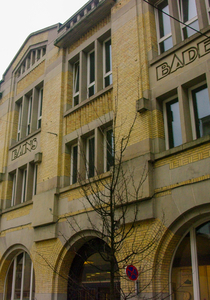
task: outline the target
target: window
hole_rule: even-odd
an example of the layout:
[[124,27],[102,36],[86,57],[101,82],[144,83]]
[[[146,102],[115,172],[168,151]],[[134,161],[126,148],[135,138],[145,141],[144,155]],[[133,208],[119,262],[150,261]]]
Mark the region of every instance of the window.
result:
[[21,199],[21,203],[24,203],[26,200],[26,190],[27,174],[27,169],[24,169],[22,172],[22,186]]
[[108,39],[110,40],[104,42],[104,87],[106,87],[112,84],[112,58],[111,43],[111,39]]
[[77,182],[78,172],[78,145],[74,145],[73,147],[72,145],[71,152],[71,184],[73,184]]
[[37,125],[37,129],[41,128],[42,112],[43,95],[43,89],[42,87],[39,91],[38,107],[38,112]]
[[75,106],[79,104],[79,70],[80,64],[79,66],[79,61],[75,63],[73,69],[73,106]]
[[88,54],[88,97],[90,97],[94,95],[95,93],[95,51],[93,51]]
[[37,171],[38,167],[36,163],[34,166],[33,175],[33,195],[32,193],[33,196],[36,195],[37,189]]
[[[180,14],[181,18],[180,16],[181,21],[193,28],[197,30],[199,30],[198,17],[197,18],[196,0],[179,0]],[[182,29],[183,31],[183,35],[184,39],[188,38],[189,37],[195,33],[196,32],[192,29],[188,27],[183,25]]]
[[20,140],[21,136],[21,129],[22,115],[22,101],[19,105],[19,110],[18,125],[17,140],[18,142]]
[[30,134],[31,128],[31,121],[32,105],[32,96],[30,96],[28,102],[28,109],[27,120],[26,135],[26,136]]
[[178,98],[174,98],[176,99],[170,99],[164,103],[164,113],[165,127],[166,147],[167,149],[175,147],[180,145],[182,142],[181,126],[180,119],[179,105]]
[[91,137],[87,139],[86,157],[86,161],[87,167],[86,165],[87,174],[87,178],[90,178],[94,176],[95,172],[95,140],[94,136]]
[[191,108],[192,112],[191,117],[192,115],[193,133],[194,138],[199,138],[206,135],[210,134],[210,107],[208,89],[206,84],[203,85],[198,87],[192,90],[191,89],[192,103]]
[[200,300],[204,299],[209,300],[210,298],[210,284],[209,286],[210,278],[210,222],[207,222],[197,227],[193,227],[184,237],[178,247],[175,254],[173,261],[171,276],[172,287],[172,292],[174,295],[174,299],[193,299]]
[[25,252],[21,252],[15,257],[10,266],[6,277],[4,297],[5,300],[14,300],[18,299],[22,300],[25,299],[30,300],[34,300],[35,298],[35,278],[33,268],[33,264],[31,260],[29,255]]
[[158,35],[159,53],[162,53],[168,50],[173,47],[173,45],[171,29],[170,17],[167,15],[165,14],[169,14],[169,9],[168,0],[164,0],[158,5],[158,9],[156,14],[157,16],[157,25],[158,29],[157,33]]
[[108,129],[105,133],[105,164],[105,171],[109,171],[114,162],[114,146],[113,135],[113,131],[112,129]]
[[210,0],[206,0],[206,5],[209,18],[210,18]]
[[11,206],[14,206],[15,202],[15,198],[16,188],[16,173],[13,174],[12,183],[12,193]]

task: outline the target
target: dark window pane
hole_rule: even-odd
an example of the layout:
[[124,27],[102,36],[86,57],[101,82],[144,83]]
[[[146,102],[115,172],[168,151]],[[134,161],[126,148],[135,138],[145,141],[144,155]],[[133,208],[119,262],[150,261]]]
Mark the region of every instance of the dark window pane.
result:
[[197,16],[197,13],[195,0],[182,0],[182,5],[183,17],[183,21],[186,22]]
[[162,53],[168,50],[173,47],[173,44],[172,37],[169,37],[169,38],[160,43],[160,53]]
[[73,184],[77,182],[77,171],[78,155],[78,146],[75,146],[73,147],[72,156],[73,163],[72,168],[72,182]]
[[75,72],[74,76],[75,74],[74,83],[74,93],[77,93],[79,90],[79,63],[76,63],[75,66]]
[[[191,36],[196,33],[196,31],[186,26],[183,30],[184,38],[185,39]],[[199,30],[199,26],[198,21],[197,19],[196,21],[188,25],[197,30]]]
[[106,77],[105,78],[105,87],[106,87],[112,84],[112,74],[111,74]]
[[[165,13],[169,14],[169,10],[168,1],[163,1],[158,7],[160,10],[158,12],[159,22],[160,38],[161,38],[170,33],[171,33],[170,17],[165,14]],[[160,11],[161,9],[163,11]]]
[[105,45],[105,71],[107,74],[110,70],[111,71],[112,68],[111,63],[111,40],[110,40],[106,42]]
[[91,83],[95,81],[95,52],[91,52],[93,53],[90,53],[89,60],[89,65],[90,63],[89,68],[90,68],[89,71],[89,83]]
[[95,93],[95,85],[93,85],[88,89],[89,91],[89,97],[93,96]]
[[88,148],[89,146],[88,151],[88,176],[89,178],[94,176],[94,172],[95,166],[94,167],[95,151],[95,138],[93,137],[88,140]]
[[79,95],[78,95],[74,97],[74,106],[78,105],[79,103]]
[[168,128],[169,148],[172,148],[182,144],[181,125],[180,121],[179,104],[178,99],[175,99],[171,101],[166,103],[167,121]]
[[208,91],[206,84],[193,91],[192,91],[194,110],[195,120],[196,132],[197,138],[210,134],[210,107]]
[[107,144],[106,148],[107,148],[106,150],[107,154],[106,152],[107,162],[107,171],[109,171],[111,166],[113,166],[114,161],[113,158],[114,160],[113,145],[113,130],[111,129],[107,131],[106,138],[106,146]]

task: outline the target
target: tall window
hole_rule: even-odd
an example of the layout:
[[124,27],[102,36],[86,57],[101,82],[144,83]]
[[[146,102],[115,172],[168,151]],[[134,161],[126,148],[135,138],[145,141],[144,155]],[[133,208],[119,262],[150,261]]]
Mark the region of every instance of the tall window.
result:
[[87,141],[86,157],[87,171],[87,178],[90,178],[94,176],[95,172],[95,139],[93,135],[92,137],[88,138]]
[[90,97],[95,94],[95,51],[93,51],[88,54],[88,97]]
[[43,95],[43,89],[42,87],[39,91],[38,106],[38,110],[37,125],[37,129],[41,128],[42,112]]
[[106,87],[112,84],[112,58],[111,43],[111,39],[107,40],[109,41],[104,42],[104,87]]
[[38,165],[36,164],[34,165],[33,178],[33,193],[32,194],[33,196],[36,195],[37,189],[37,173]]
[[27,174],[27,169],[24,169],[22,173],[22,188],[21,199],[21,203],[24,203],[26,200],[26,190]]
[[195,228],[194,226],[185,236],[176,251],[176,253],[173,261],[171,278],[172,286],[172,292],[174,296],[174,299],[189,299],[204,300],[202,299],[210,300],[210,238],[210,221]]
[[179,105],[178,98],[175,98],[175,99],[167,101],[164,104],[164,113],[165,127],[166,147],[167,149],[175,147],[180,145],[182,142],[181,126],[180,119]]
[[14,258],[7,274],[5,286],[5,292],[4,299],[7,300],[34,300],[35,298],[35,278],[33,268],[33,264],[29,256],[26,252],[21,252]]
[[75,106],[79,104],[79,70],[80,66],[79,61],[75,63],[73,69],[73,106]]
[[162,53],[173,47],[172,37],[171,28],[170,17],[164,13],[170,14],[169,13],[169,9],[168,0],[163,0],[158,6],[157,15],[157,19],[158,33],[157,31],[158,36],[159,52]]
[[108,129],[105,133],[105,171],[109,171],[114,162],[114,153],[113,136],[113,131],[112,129]]
[[210,105],[208,92],[207,85],[205,84],[193,90],[192,91],[192,111],[193,109],[192,117],[194,132],[194,138],[199,138],[206,135],[210,134]]
[[27,122],[26,135],[30,134],[31,128],[31,122],[32,106],[32,97],[31,95],[28,101],[28,107]]
[[16,186],[16,173],[14,173],[12,179],[13,183],[12,181],[12,193],[11,206],[14,206],[15,204],[15,200]]
[[71,152],[71,183],[73,184],[77,182],[78,172],[78,145],[74,145],[73,147],[72,145]]
[[[179,0],[180,13],[181,17],[181,21],[193,28],[197,30],[199,30],[199,27],[197,15],[196,0]],[[183,25],[182,31],[183,29],[183,35],[184,39],[188,38],[189,37],[195,33],[196,32],[192,29],[188,27]]]
[[19,105],[19,110],[18,125],[17,140],[18,142],[20,140],[21,136],[21,130],[22,116],[22,101]]

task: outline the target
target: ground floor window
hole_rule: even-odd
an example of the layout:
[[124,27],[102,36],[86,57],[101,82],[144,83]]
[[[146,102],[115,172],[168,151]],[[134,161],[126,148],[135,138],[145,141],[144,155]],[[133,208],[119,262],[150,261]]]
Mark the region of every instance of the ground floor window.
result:
[[210,222],[207,222],[197,227],[193,227],[185,236],[182,240],[177,250],[173,261],[171,283],[172,281],[172,299],[181,300],[181,299],[202,300],[210,300]]
[[4,300],[34,300],[35,298],[35,281],[33,268],[33,264],[31,260],[29,255],[25,252],[21,252],[14,258],[10,266],[7,274],[5,287]]
[[[71,268],[69,273],[68,292],[68,300],[110,300],[110,265],[106,258],[108,257],[109,252],[109,248],[101,239],[95,238],[85,243],[78,252],[73,260]],[[119,281],[116,280],[116,294],[115,299],[120,300]],[[117,262],[116,264],[116,272],[117,270]]]

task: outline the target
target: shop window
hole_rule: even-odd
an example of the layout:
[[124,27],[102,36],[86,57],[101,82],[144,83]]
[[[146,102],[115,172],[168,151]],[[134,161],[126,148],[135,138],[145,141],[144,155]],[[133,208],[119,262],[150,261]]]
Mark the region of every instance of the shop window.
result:
[[205,84],[193,89],[190,90],[190,97],[192,97],[191,105],[191,109],[192,113],[191,112],[193,132],[194,139],[210,134],[210,105],[209,98],[208,89],[206,84]]
[[109,171],[112,166],[113,166],[114,162],[114,146],[113,133],[113,129],[109,129],[105,131],[105,163],[104,162],[105,167],[105,171]]
[[79,70],[80,66],[79,61],[75,63],[73,69],[73,106],[75,106],[79,104],[79,78],[80,74]]
[[87,178],[90,178],[94,176],[95,174],[95,137],[93,136],[87,139],[86,152],[86,162]]
[[[180,16],[181,21],[193,28],[197,30],[199,30],[198,17],[197,18],[196,0],[179,0]],[[184,25],[182,27],[183,35],[184,39],[188,38],[189,37],[195,33],[196,32],[192,29]]]
[[169,14],[169,9],[168,0],[164,0],[158,5],[158,9],[156,13],[157,25],[158,30],[157,31],[158,41],[159,49],[159,53],[162,53],[168,50],[173,47],[173,45],[171,29],[170,17],[166,14]]
[[71,149],[71,184],[73,184],[77,182],[78,178],[78,145],[73,145]]
[[14,258],[9,268],[7,275],[5,284],[5,288],[4,299],[7,300],[25,299],[30,300],[34,300],[35,298],[35,278],[33,268],[33,264],[31,260],[29,255],[25,252],[21,252]]
[[111,43],[111,39],[108,39],[110,40],[104,42],[104,87],[106,87],[112,84],[112,52]]
[[164,102],[164,116],[166,144],[166,149],[172,148],[181,145],[182,143],[181,125],[180,118],[179,105],[178,98],[174,98],[176,99],[170,99]]
[[88,53],[88,77],[87,75],[88,79],[88,97],[90,97],[94,95],[95,93],[95,51],[91,51],[93,52]]
[[179,300],[183,299],[210,300],[210,284],[209,286],[210,278],[210,221],[195,228],[194,226],[185,236],[176,251],[173,261],[171,277],[172,286],[171,287],[172,291],[172,295],[175,299]]

